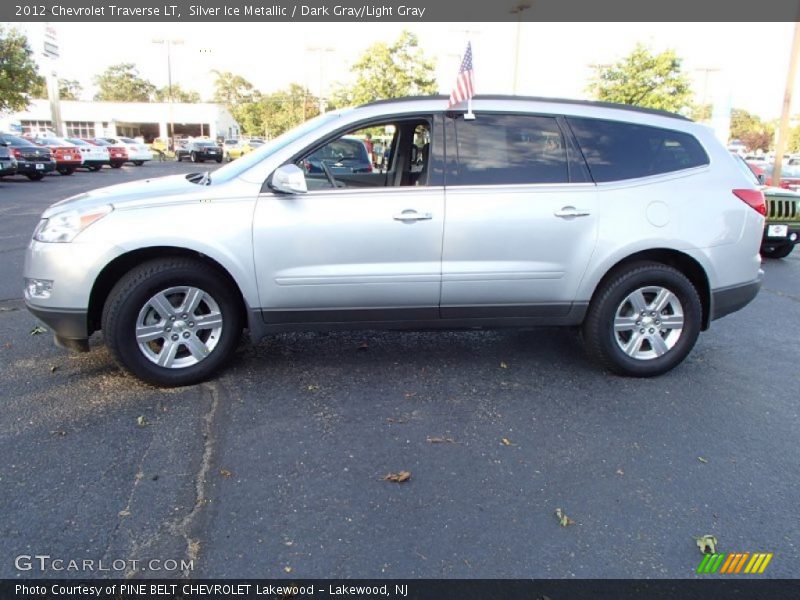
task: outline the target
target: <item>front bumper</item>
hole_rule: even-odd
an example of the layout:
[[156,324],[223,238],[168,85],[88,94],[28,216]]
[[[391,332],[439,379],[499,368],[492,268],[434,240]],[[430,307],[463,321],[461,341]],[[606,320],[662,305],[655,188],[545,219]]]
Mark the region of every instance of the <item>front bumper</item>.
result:
[[88,316],[87,311],[71,309],[47,309],[33,305],[26,301],[26,306],[31,313],[44,323],[53,331],[55,343],[62,348],[75,351],[84,352],[89,352],[88,337]]
[[[781,246],[785,244],[796,244],[800,243],[800,223],[782,223],[778,222],[770,223],[769,221],[765,227],[762,242],[762,246]],[[777,237],[768,235],[770,225],[787,225],[787,235]]]
[[744,307],[754,299],[758,293],[761,287],[764,274],[763,270],[759,270],[759,274],[756,280],[746,283],[717,289],[711,291],[711,320],[715,320],[737,311]]

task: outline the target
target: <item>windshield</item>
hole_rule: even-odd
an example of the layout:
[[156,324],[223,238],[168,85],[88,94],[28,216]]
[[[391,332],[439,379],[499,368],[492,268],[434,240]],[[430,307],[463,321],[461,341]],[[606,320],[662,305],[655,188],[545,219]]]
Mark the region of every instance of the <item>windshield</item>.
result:
[[119,139],[121,140],[121,141],[128,144],[137,144],[139,143],[135,140],[130,138],[123,137]]
[[0,134],[0,140],[10,145],[17,146],[32,146],[31,142],[15,136],[7,134]]
[[340,117],[341,112],[330,112],[318,116],[293,129],[286,132],[274,139],[261,145],[255,150],[215,171],[212,177],[212,182],[223,182],[239,176],[244,172],[276,152],[309,133]]
[[212,142],[202,141],[204,142],[196,142],[197,147],[198,146],[205,147],[216,147],[216,144]]
[[89,143],[79,139],[73,138],[66,138],[66,142],[67,141],[72,144],[79,146],[90,146],[90,144]]

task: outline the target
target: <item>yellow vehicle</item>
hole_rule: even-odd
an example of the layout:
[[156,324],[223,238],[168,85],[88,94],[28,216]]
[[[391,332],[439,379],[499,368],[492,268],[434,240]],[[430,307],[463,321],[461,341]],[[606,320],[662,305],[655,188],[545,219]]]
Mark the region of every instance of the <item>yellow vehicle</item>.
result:
[[223,147],[224,159],[229,162],[246,154],[263,145],[263,140],[257,139],[251,139],[249,140],[225,140]]

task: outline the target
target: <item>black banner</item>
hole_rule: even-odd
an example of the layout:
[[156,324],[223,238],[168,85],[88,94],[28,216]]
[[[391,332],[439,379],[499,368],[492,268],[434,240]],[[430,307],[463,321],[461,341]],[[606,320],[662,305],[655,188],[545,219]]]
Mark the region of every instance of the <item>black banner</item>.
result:
[[403,580],[74,580],[0,580],[0,598],[22,600],[85,600],[89,599],[118,600],[279,600],[289,599],[360,600],[520,600],[668,600],[720,600],[728,598],[746,600],[779,600],[800,598],[800,580],[738,579],[697,580]]
[[680,21],[703,22],[788,22],[797,20],[798,4],[790,0],[762,0],[757,3],[721,3],[716,0],[496,0],[462,0],[455,2],[436,0],[324,0],[260,2],[256,0],[3,0],[0,4],[0,21],[101,22],[105,21],[146,22],[337,22],[498,22],[518,20],[532,22],[627,22],[651,21],[670,22]]

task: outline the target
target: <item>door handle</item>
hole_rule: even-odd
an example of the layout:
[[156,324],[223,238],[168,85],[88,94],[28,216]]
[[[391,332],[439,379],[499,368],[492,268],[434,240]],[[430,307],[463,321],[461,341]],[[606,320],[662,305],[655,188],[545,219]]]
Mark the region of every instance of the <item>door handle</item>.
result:
[[579,209],[572,206],[566,206],[559,210],[554,213],[555,216],[561,218],[570,218],[575,217],[590,216],[590,211],[583,209]]
[[432,213],[419,213],[412,209],[407,209],[393,216],[393,219],[399,221],[407,222],[423,220],[428,220],[432,219]]

